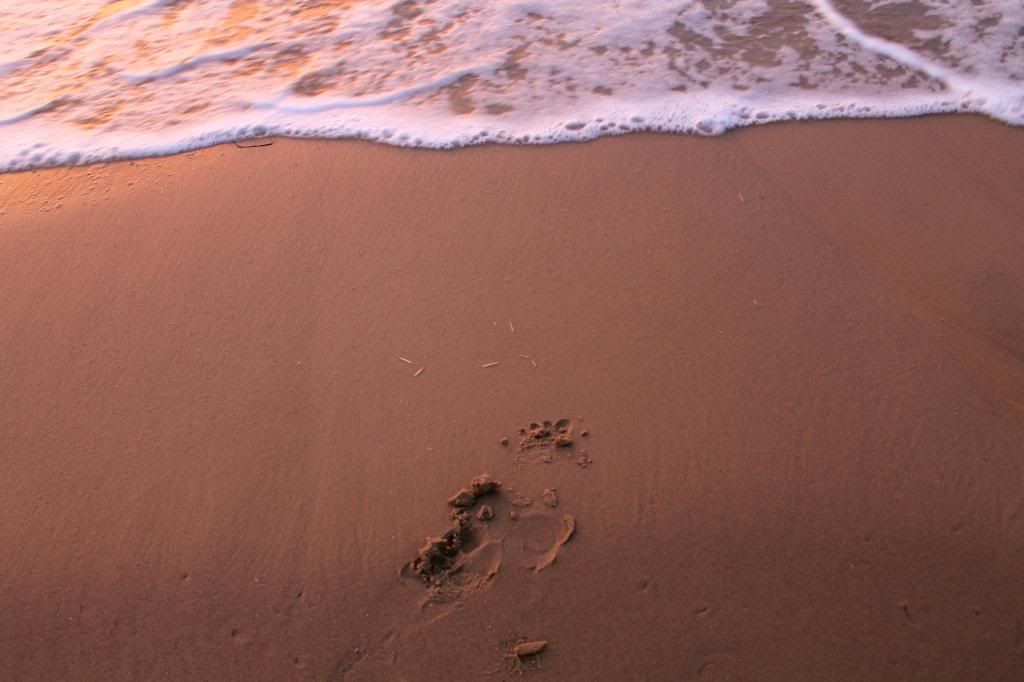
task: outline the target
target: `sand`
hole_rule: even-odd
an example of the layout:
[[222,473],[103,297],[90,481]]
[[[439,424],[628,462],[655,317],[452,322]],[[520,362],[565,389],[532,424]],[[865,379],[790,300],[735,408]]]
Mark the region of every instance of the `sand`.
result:
[[[1012,680],[1024,662],[1024,133],[984,119],[965,117],[780,124],[709,138],[645,135],[542,148],[483,148],[446,152],[389,148],[356,141],[281,141],[255,150],[225,146],[171,158],[0,176],[0,680],[481,680],[521,674],[535,680]],[[485,472],[503,485],[473,500],[454,555],[462,569],[434,584],[408,571],[425,541],[458,523],[447,500]],[[531,422],[571,425],[572,443],[531,446]]]

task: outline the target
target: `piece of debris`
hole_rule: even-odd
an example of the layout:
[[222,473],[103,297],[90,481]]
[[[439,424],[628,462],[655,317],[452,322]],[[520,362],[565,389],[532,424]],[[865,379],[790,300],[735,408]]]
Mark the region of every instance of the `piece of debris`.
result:
[[421,375],[425,369],[425,367],[421,367],[415,372],[413,376],[417,377]]
[[528,640],[521,638],[505,643],[502,653],[502,657],[506,664],[508,674],[522,674],[528,670],[540,668],[540,655],[547,648],[548,642],[544,640]]
[[535,369],[538,366],[535,360],[533,359],[528,355],[520,353],[518,353],[519,357],[520,357],[529,361]]
[[496,361],[492,362],[486,363],[481,366],[483,368],[488,368],[500,365],[500,361]]
[[403,362],[407,364],[414,365],[413,361],[401,356],[399,356],[398,359]]
[[255,148],[271,146],[275,143],[271,141],[259,143],[244,144],[240,144],[238,140],[232,140],[233,144],[237,147],[243,149]]
[[476,518],[481,521],[491,521],[494,517],[494,512],[492,507],[488,505],[482,505],[476,514]]
[[542,500],[545,505],[553,508],[558,506],[558,500],[557,495],[554,489],[545,489],[542,494]]
[[509,444],[509,439],[506,437],[502,437],[500,440],[500,444],[506,448]]
[[527,641],[516,644],[512,649],[512,653],[517,657],[521,659],[527,657],[536,655],[542,652],[547,646],[547,641],[541,640],[536,641]]

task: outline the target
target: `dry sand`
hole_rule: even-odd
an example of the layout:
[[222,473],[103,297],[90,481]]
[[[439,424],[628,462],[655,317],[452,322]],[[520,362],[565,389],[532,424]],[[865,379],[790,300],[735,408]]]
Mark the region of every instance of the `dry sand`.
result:
[[[919,120],[796,123],[739,131],[714,139],[646,135],[543,148],[482,148],[451,152],[394,149],[357,142],[282,141],[256,150],[222,147],[166,159],[0,176],[0,680],[481,680],[517,673],[539,680],[1016,680],[1024,661],[1024,133],[975,117],[938,117]],[[486,471],[503,487],[473,501],[466,539],[431,586],[410,570],[424,539],[450,528],[448,498]],[[521,426],[569,417],[574,442],[521,449]]]

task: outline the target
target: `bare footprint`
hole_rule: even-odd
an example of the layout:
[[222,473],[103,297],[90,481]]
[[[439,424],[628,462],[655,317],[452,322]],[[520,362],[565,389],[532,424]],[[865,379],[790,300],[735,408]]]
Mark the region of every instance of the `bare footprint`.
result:
[[532,499],[512,490],[505,489],[487,475],[481,475],[449,499],[450,527],[441,535],[428,538],[413,560],[403,566],[401,576],[424,583],[426,590],[419,604],[422,616],[432,621],[442,618],[463,606],[469,599],[493,585],[506,561],[510,566],[541,571],[554,563],[562,548],[573,536],[576,526],[574,517],[556,510],[551,504],[533,505]]
[[[535,422],[518,430],[519,442],[514,457],[517,464],[535,461],[549,463],[562,456],[569,458],[574,454],[576,441],[573,422],[569,419],[563,418],[553,422],[549,421]],[[575,459],[578,463],[590,461],[589,455],[582,452]]]
[[555,562],[562,547],[572,538],[576,528],[575,518],[571,515],[554,512],[552,508],[546,507],[521,512],[505,538],[507,548],[510,554],[514,554],[519,564],[538,572],[543,570]]

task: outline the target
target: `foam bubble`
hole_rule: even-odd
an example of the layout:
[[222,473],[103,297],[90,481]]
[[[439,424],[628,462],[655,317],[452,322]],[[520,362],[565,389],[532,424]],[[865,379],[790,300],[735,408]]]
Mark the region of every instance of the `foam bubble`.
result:
[[200,3],[173,1],[41,0],[0,8],[0,170],[165,154],[251,137],[357,137],[399,145],[444,148],[485,143],[544,144],[645,130],[716,135],[735,127],[790,119],[899,116],[944,112],[979,112],[1014,125],[1024,124],[1024,4],[1016,0],[922,0],[897,6],[887,0],[738,0],[728,3],[663,0],[491,0],[485,4],[451,0],[354,1],[318,3],[212,0]]

